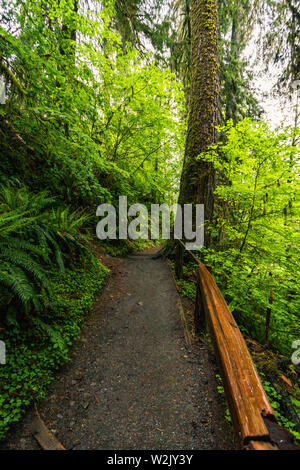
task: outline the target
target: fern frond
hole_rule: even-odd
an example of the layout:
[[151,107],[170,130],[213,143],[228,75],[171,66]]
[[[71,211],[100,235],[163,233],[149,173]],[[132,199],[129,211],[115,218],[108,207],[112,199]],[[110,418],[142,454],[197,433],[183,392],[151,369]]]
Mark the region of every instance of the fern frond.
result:
[[47,278],[45,274],[39,265],[34,261],[32,259],[26,252],[19,250],[14,250],[8,249],[4,252],[0,253],[0,260],[8,261],[12,265],[18,266],[29,273],[34,279],[42,284],[44,288],[49,289],[49,283]]
[[48,324],[41,320],[40,318],[36,317],[31,317],[31,321],[33,325],[38,327],[43,331],[45,332],[52,342],[58,346],[58,347],[63,348],[65,344],[63,339],[61,335],[53,328]]

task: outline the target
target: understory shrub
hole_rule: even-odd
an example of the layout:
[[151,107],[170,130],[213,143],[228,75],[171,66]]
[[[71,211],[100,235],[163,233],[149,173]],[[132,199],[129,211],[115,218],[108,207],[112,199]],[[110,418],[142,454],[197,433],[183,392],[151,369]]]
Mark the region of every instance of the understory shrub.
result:
[[9,426],[20,419],[29,404],[34,400],[44,397],[47,386],[53,379],[55,371],[68,360],[68,349],[80,333],[80,329],[84,321],[91,310],[95,294],[103,287],[108,271],[93,255],[89,254],[82,266],[71,269],[67,268],[64,274],[54,271],[49,274],[56,300],[49,304],[39,315],[27,316],[24,320],[22,327],[17,323],[8,328],[0,329],[0,339],[6,342],[6,364],[0,366],[0,439],[4,438]]

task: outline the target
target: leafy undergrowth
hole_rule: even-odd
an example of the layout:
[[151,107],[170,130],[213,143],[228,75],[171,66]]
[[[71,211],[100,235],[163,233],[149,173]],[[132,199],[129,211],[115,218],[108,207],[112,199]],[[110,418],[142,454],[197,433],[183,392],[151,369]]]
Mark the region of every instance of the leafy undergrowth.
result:
[[[177,285],[182,296],[188,298],[194,302],[196,298],[196,278],[195,263],[186,263],[183,267],[183,279],[176,279]],[[170,262],[173,270],[175,273],[175,262],[171,260]]]
[[85,263],[76,269],[67,269],[64,275],[54,272],[49,274],[54,286],[56,301],[49,304],[49,308],[38,316],[25,318],[22,327],[15,325],[11,328],[1,331],[1,339],[5,341],[6,347],[6,364],[0,366],[0,439],[4,438],[11,424],[19,420],[32,400],[44,397],[47,386],[53,379],[55,371],[69,360],[68,355],[69,347],[79,335],[82,324],[91,310],[95,295],[103,286],[109,270],[102,265],[100,261],[91,255]]
[[261,377],[263,386],[267,394],[272,407],[279,423],[293,433],[298,442],[300,442],[300,367],[293,364],[290,360],[279,354],[265,348],[256,341],[249,338],[245,338],[249,350]]

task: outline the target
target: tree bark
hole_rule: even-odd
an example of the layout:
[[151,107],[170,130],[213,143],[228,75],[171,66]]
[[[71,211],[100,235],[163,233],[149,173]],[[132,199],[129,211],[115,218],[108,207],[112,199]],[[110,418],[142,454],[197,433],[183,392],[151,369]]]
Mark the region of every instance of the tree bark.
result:
[[[191,78],[189,102],[188,128],[187,135],[183,168],[181,179],[179,204],[204,204],[206,226],[212,221],[213,215],[215,180],[215,171],[212,163],[206,161],[203,157],[211,145],[217,142],[217,134],[216,125],[218,124],[219,78],[218,43],[218,19],[217,0],[191,0]],[[209,246],[209,236],[206,229],[205,246]]]

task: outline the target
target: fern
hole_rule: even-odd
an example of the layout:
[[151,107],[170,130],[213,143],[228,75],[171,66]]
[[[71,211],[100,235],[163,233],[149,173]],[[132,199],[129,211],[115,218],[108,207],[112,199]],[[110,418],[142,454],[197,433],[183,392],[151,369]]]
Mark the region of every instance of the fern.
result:
[[6,270],[0,270],[0,283],[3,284],[10,289],[20,302],[27,313],[32,305],[35,309],[39,309],[41,305],[36,291],[33,283],[31,283],[26,275],[22,269],[15,266],[9,265]]
[[30,318],[30,319],[33,326],[40,328],[49,338],[53,344],[60,348],[64,348],[65,344],[63,339],[59,332],[54,329],[50,325],[39,318],[37,317]]
[[61,273],[65,273],[65,265],[70,259],[71,253],[76,252],[80,254],[84,248],[84,238],[80,231],[90,218],[80,211],[72,211],[68,208],[58,206],[56,199],[48,197],[46,192],[32,194],[24,188],[16,189],[2,185],[0,190],[0,287],[2,291],[1,302],[1,311],[6,310],[7,315],[14,316],[15,311],[26,314],[43,309],[52,302],[55,297],[49,277],[46,273],[46,269],[55,264]]

